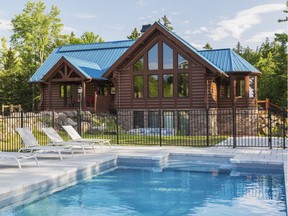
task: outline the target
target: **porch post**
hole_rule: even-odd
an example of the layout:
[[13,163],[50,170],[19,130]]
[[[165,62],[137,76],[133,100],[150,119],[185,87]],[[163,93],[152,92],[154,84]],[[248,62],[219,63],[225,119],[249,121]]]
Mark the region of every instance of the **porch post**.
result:
[[232,105],[234,108],[235,98],[235,79],[233,75],[231,76],[230,77],[230,87],[231,99]]
[[86,83],[82,81],[83,94],[82,98],[82,102],[83,106],[82,106],[85,110],[86,108]]
[[48,101],[48,106],[49,110],[52,110],[52,85],[50,79],[48,82],[48,96],[49,94]]

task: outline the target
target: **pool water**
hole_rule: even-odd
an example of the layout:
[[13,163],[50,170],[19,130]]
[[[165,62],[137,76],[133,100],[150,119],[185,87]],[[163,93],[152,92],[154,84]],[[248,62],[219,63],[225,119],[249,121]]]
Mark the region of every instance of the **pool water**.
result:
[[165,170],[156,172],[138,169],[116,169],[114,171],[101,175],[77,185],[64,190],[25,206],[20,207],[5,213],[5,215],[25,216],[42,215],[64,216],[95,215],[100,216],[129,215],[134,216],[151,215],[155,216],[162,215],[173,215],[177,216],[192,215],[214,216],[219,215],[248,215],[250,216],[261,215],[277,216],[286,215],[286,211],[284,181],[283,175],[260,175],[230,176],[229,173],[223,174],[211,172],[196,172],[176,170]]

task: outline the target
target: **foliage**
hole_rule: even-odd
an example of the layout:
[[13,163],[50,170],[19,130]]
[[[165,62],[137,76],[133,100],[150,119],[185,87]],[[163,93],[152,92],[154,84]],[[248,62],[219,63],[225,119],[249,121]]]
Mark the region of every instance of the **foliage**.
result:
[[259,78],[258,87],[258,98],[261,100],[268,98],[271,102],[280,106],[287,106],[287,47],[287,36],[286,32],[281,34],[275,34],[275,38],[273,42],[271,42],[267,39],[260,47],[255,50],[248,47],[244,48],[241,45],[239,41],[234,50],[236,52],[253,65],[260,70],[262,74]]
[[127,39],[136,40],[140,37],[140,33],[139,33],[137,28],[134,28],[134,29],[128,37],[127,35]]
[[207,42],[203,48],[204,49],[208,50],[212,50],[214,48],[208,43]]
[[171,27],[171,23],[165,14],[164,17],[161,18],[163,22],[163,25],[168,28],[168,29],[172,31],[173,29],[172,25]]

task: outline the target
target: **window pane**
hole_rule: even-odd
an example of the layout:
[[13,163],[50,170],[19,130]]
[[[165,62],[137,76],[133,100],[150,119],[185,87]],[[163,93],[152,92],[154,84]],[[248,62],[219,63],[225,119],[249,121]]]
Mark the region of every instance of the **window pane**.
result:
[[244,97],[245,95],[245,83],[244,78],[237,78],[236,81],[236,97]]
[[138,71],[143,71],[144,63],[144,59],[142,56],[133,66],[133,70],[137,72]]
[[183,57],[179,54],[178,55],[178,69],[188,69],[189,65],[188,61]]
[[134,76],[134,98],[143,98],[144,90],[144,80],[143,76]]
[[249,82],[249,98],[254,98],[255,96],[255,77],[250,77]]
[[133,114],[133,124],[134,128],[144,128],[144,112],[142,111],[134,111]]
[[163,83],[162,81],[163,89],[163,97],[173,97],[173,75],[171,74],[166,74],[168,75],[163,75]]
[[163,69],[173,69],[173,51],[169,46],[164,43],[163,44]]
[[172,111],[165,111],[164,114],[164,128],[170,129],[174,128],[174,115]]
[[160,126],[160,116],[158,111],[149,111],[148,114],[148,127],[151,128],[159,128]]
[[188,74],[178,74],[178,96],[181,97],[187,97],[189,93],[189,83],[188,76],[189,78]]
[[158,70],[158,43],[156,43],[148,52],[148,70]]
[[149,93],[149,97],[158,97],[158,75],[149,75],[149,82],[148,87]]
[[178,131],[179,135],[189,135],[189,116],[188,111],[180,111],[178,114]]

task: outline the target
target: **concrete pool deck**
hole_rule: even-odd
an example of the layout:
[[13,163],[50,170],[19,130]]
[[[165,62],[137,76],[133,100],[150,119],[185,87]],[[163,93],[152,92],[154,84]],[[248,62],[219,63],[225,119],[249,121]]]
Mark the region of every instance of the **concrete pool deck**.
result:
[[53,193],[87,178],[90,178],[96,174],[108,168],[111,164],[116,163],[117,157],[124,157],[152,159],[157,159],[172,154],[178,154],[198,156],[230,157],[232,163],[257,164],[266,164],[277,165],[284,164],[284,169],[286,192],[286,200],[288,196],[288,149],[249,148],[248,147],[242,148],[215,147],[203,148],[181,147],[160,147],[116,146],[112,146],[112,150],[107,147],[101,150],[100,146],[95,153],[93,150],[87,151],[87,155],[84,155],[81,150],[75,152],[75,159],[69,154],[63,154],[64,160],[61,161],[56,153],[48,154],[38,154],[39,165],[38,167],[33,159],[25,160],[21,162],[23,170],[19,171],[16,160],[10,160],[6,159],[0,160],[0,209],[6,206],[13,204],[18,205],[24,199],[28,202],[39,196]]

